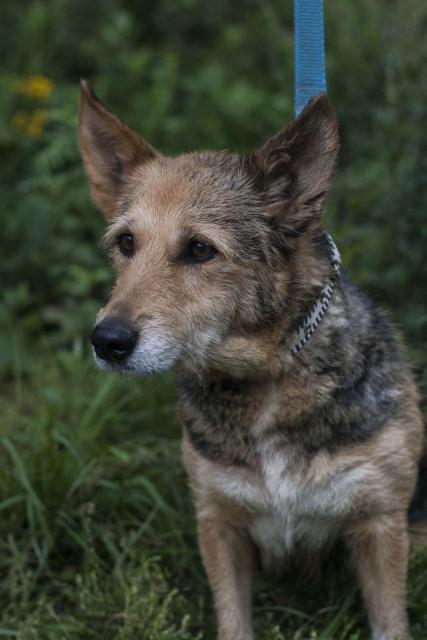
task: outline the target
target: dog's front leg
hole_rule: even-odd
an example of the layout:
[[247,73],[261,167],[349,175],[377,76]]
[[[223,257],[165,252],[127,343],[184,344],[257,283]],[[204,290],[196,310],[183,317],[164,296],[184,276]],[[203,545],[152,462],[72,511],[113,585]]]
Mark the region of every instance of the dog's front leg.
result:
[[251,617],[251,592],[253,557],[253,546],[244,528],[237,525],[220,513],[210,510],[209,516],[203,515],[198,516],[198,524],[199,544],[204,564],[214,597],[219,629],[218,640],[254,640]]
[[406,513],[398,513],[385,516],[381,516],[358,523],[348,531],[347,540],[350,547],[361,586],[369,618],[373,640],[409,640],[410,636],[406,610],[406,581],[408,546],[407,519]]

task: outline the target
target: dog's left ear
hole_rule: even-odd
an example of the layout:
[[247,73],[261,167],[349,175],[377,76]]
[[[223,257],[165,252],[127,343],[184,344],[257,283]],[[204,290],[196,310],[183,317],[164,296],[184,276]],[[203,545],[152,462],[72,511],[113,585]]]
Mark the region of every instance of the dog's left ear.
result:
[[153,159],[157,156],[155,150],[136,133],[122,122],[103,105],[87,82],[82,80],[81,87],[79,136],[81,154],[83,159],[93,201],[107,219],[113,218],[117,211],[118,205],[125,189],[128,176],[136,166]]
[[297,118],[267,142],[263,147],[252,154],[249,164],[256,173],[256,182],[266,197],[269,215],[283,215],[286,223],[297,229],[303,227],[312,220],[318,219],[321,213],[334,166],[339,146],[338,129],[336,115],[326,95],[322,94],[312,99]]

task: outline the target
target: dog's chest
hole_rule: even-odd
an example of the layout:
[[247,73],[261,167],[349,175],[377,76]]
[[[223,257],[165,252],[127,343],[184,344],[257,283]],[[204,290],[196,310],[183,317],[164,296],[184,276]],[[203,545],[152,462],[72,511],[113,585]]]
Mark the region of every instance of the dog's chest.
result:
[[[337,461],[317,434],[323,433],[321,424],[306,424],[302,433],[299,425],[283,427],[284,420],[287,416],[282,394],[274,387],[262,397],[254,395],[248,402],[243,402],[238,389],[234,389],[226,397],[222,394],[204,396],[205,405],[198,401],[199,413],[191,407],[187,414],[192,418],[184,422],[189,440],[203,460],[196,475],[196,484],[206,489],[207,493],[222,496],[243,508],[249,515],[249,531],[260,550],[265,564],[275,563],[286,556],[296,545],[318,551],[339,531],[342,521],[350,512],[360,488],[360,482],[367,472],[365,465],[355,465],[355,459]],[[316,447],[306,446],[312,441],[311,434],[315,437]]]
[[[249,516],[249,532],[254,541],[260,549],[264,565],[276,564],[297,546],[316,551],[321,549],[338,534],[342,521],[351,511],[362,480],[366,470],[362,467],[349,466],[340,470],[329,467],[327,459],[312,460],[311,465],[302,464],[299,471],[295,461],[295,451],[285,448],[275,447],[273,443],[260,452],[260,472],[256,474],[247,473],[237,469],[217,469],[210,479],[218,492],[247,509]],[[315,467],[322,467],[322,472],[317,475]]]

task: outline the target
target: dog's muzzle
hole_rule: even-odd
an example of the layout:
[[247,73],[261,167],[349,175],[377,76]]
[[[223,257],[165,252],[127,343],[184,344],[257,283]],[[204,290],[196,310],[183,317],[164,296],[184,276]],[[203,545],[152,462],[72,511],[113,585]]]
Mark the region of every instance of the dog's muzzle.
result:
[[123,321],[116,318],[110,318],[101,321],[95,327],[91,335],[91,341],[96,354],[99,358],[108,362],[115,363],[122,361],[128,357],[133,351],[137,342],[138,333]]

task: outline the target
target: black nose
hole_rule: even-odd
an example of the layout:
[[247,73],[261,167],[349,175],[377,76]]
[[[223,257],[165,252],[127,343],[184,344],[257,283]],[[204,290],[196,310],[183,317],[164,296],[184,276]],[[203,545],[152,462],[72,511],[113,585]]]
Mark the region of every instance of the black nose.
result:
[[91,335],[91,341],[98,357],[104,360],[117,362],[124,359],[132,353],[137,341],[137,332],[127,325],[122,321],[118,319],[106,319],[96,325]]

